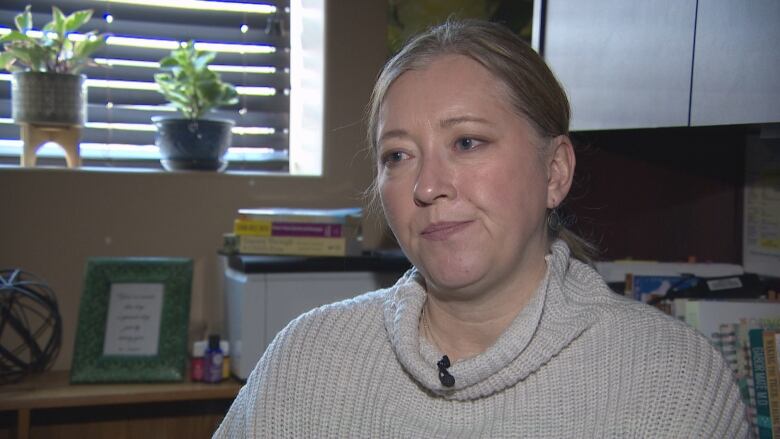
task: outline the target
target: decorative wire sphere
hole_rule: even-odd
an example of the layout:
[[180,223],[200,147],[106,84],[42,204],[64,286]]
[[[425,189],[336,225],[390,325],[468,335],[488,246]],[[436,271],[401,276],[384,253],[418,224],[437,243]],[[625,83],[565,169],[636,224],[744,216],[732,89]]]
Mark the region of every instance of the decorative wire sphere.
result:
[[62,323],[54,291],[44,282],[34,275],[19,269],[0,269],[0,385],[18,381],[28,374],[47,370],[53,363],[60,351]]

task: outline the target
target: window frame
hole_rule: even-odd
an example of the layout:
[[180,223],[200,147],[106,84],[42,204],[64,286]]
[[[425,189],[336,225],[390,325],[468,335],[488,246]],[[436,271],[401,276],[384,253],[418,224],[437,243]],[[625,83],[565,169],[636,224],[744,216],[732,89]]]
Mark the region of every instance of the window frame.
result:
[[[290,67],[295,63],[306,68],[305,72],[288,71],[291,85],[294,77],[302,87],[290,87],[285,99],[300,101],[314,108],[315,117],[308,116],[308,126],[300,125],[306,110],[302,107],[297,111],[289,111],[288,127],[297,126],[301,133],[307,130],[315,135],[301,136],[290,133],[289,139],[296,138],[295,143],[291,141],[285,153],[276,150],[253,154],[262,165],[256,167],[251,161],[245,160],[252,151],[234,147],[228,153],[227,159],[233,163],[226,172],[253,173],[277,173],[295,175],[322,176],[323,172],[324,116],[324,83],[325,55],[324,51],[325,15],[325,0],[312,1],[292,0],[286,12],[290,17],[301,17],[290,22],[291,32],[289,45]],[[146,144],[138,148],[146,149],[133,157],[121,152],[108,156],[97,150],[87,142],[82,144],[82,160],[85,166],[105,167],[112,170],[133,169],[143,169],[162,170],[153,148]],[[18,136],[5,142],[0,141],[0,164],[11,166],[19,163],[22,146]],[[64,166],[64,154],[59,147],[46,145],[39,150],[39,164],[43,166]],[[320,43],[316,55],[320,58],[312,59],[312,45],[304,46],[306,41],[316,41]],[[50,17],[42,14],[36,17],[35,24],[48,21]],[[90,21],[82,28],[87,30],[95,28]],[[70,7],[63,12],[69,13],[82,8]],[[311,27],[311,22],[319,25]],[[303,26],[304,21],[310,26]],[[299,98],[305,94],[306,98]]]

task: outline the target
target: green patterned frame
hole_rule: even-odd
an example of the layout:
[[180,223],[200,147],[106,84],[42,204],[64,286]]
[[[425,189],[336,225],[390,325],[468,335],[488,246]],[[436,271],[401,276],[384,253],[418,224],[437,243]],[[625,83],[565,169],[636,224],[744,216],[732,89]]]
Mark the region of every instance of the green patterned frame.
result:
[[[71,383],[128,382],[163,382],[184,380],[186,374],[187,346],[193,266],[192,260],[187,258],[157,257],[91,258],[87,261],[84,287],[80,305],[74,352],[70,377]],[[163,284],[164,288],[158,352],[157,356],[134,356],[104,355],[103,349],[106,332],[111,283],[150,283]]]

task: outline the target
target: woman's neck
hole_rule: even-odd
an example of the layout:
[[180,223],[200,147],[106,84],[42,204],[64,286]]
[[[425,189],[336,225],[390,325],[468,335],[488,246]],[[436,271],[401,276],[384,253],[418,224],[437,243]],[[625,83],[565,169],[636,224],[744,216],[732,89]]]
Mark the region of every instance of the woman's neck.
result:
[[462,300],[454,299],[449,295],[442,293],[429,291],[421,314],[420,333],[453,361],[472,357],[482,353],[495,343],[500,336],[528,303],[545,275],[546,263],[542,263],[540,268],[524,279],[528,280],[521,285],[507,286],[504,290]]

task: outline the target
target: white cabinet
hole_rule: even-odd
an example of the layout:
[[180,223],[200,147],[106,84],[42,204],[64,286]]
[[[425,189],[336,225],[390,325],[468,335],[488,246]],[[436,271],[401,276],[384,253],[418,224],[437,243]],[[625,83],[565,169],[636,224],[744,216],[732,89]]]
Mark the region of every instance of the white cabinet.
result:
[[230,342],[231,368],[232,374],[242,380],[246,379],[269,344],[281,329],[301,314],[322,305],[354,297],[363,293],[392,285],[401,273],[384,273],[364,271],[352,272],[304,272],[282,273],[256,273],[248,274],[227,267],[225,271],[225,313],[228,338]]
[[571,102],[572,112],[571,130],[580,130],[684,126],[688,124],[691,66],[693,54],[693,26],[696,10],[696,0],[659,0],[647,1],[601,0],[584,1],[550,0],[544,6],[543,55],[565,89]]
[[541,8],[542,35],[539,49],[567,92],[572,106],[571,130],[618,129],[779,122],[780,118],[780,0],[591,0],[537,0],[534,8]]
[[745,1],[723,0],[699,0],[696,27],[696,37],[691,98],[691,125],[709,125],[780,122],[780,0],[753,0]]

